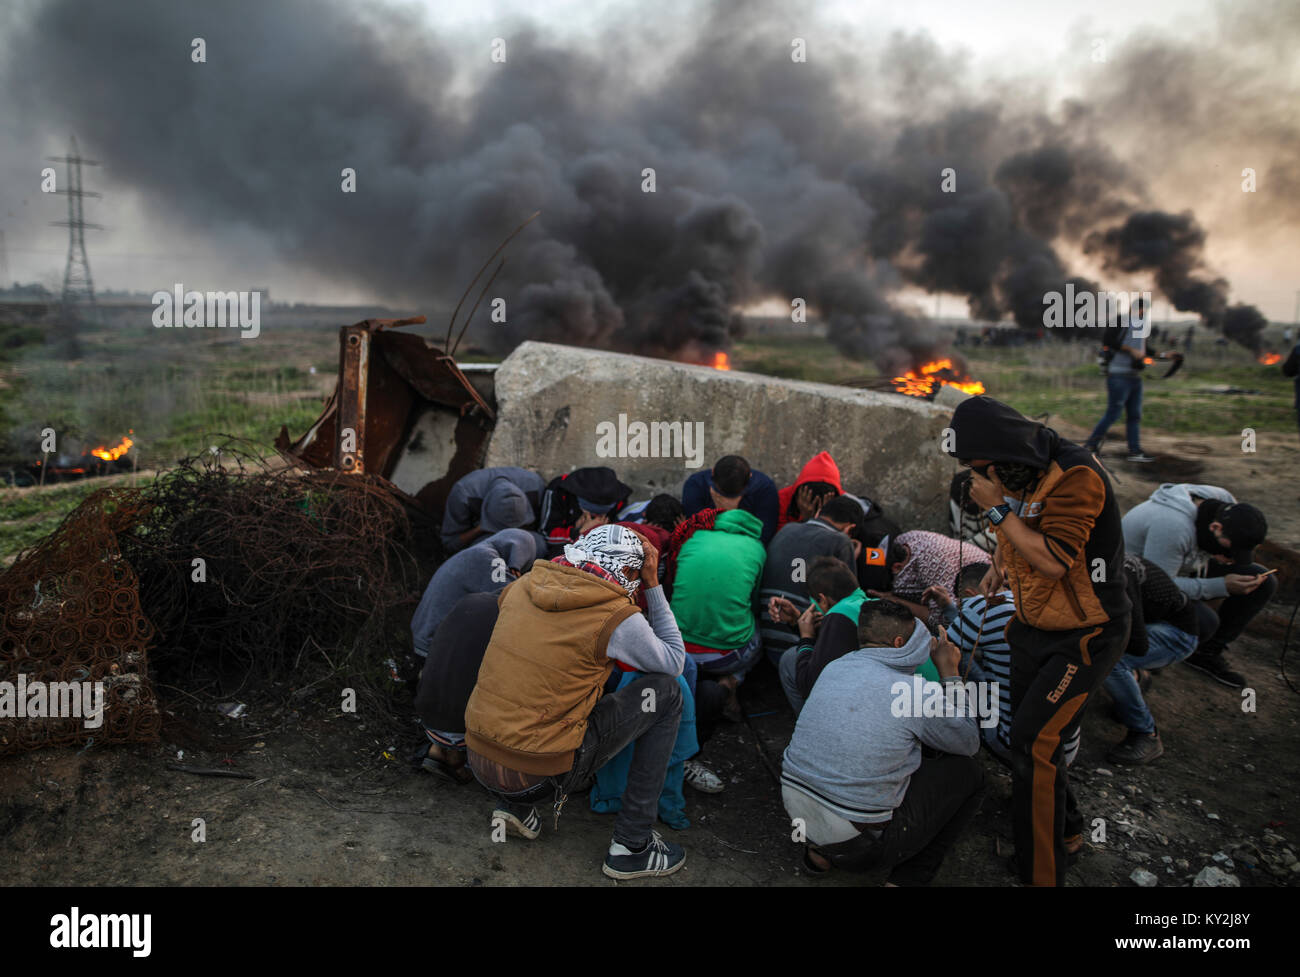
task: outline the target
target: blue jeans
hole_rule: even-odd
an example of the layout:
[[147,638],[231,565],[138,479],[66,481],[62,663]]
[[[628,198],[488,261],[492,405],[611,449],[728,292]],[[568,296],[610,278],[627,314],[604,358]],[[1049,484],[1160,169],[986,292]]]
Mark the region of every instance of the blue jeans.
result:
[[1106,412],[1085,443],[1095,450],[1099,448],[1107,431],[1123,411],[1126,421],[1126,435],[1130,453],[1140,453],[1140,425],[1142,410],[1143,382],[1139,374],[1126,375],[1108,374],[1107,379],[1107,390],[1108,400]]
[[[751,638],[744,646],[726,651],[716,658],[696,659],[699,676],[713,678],[734,674],[741,682],[762,656],[763,647],[760,633],[756,628]],[[687,657],[691,657],[689,651]]]
[[1146,625],[1148,640],[1148,650],[1146,655],[1139,657],[1123,655],[1103,683],[1114,700],[1119,718],[1129,730],[1150,734],[1155,730],[1156,724],[1145,702],[1134,674],[1135,669],[1157,669],[1183,660],[1196,649],[1198,637],[1180,630],[1165,622],[1153,622]]
[[[797,681],[797,665],[800,648],[797,644],[785,652],[779,660],[778,671],[782,687],[797,718],[803,707],[805,699],[799,692]],[[811,654],[811,650],[805,650],[805,654]]]

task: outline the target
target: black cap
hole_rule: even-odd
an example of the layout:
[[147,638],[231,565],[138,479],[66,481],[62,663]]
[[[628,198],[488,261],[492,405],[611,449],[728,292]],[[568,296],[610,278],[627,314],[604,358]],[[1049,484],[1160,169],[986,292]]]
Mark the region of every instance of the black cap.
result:
[[612,468],[602,466],[577,469],[565,476],[562,483],[562,487],[576,496],[591,503],[611,509],[625,502],[631,494],[631,488],[619,480]]
[[1254,506],[1244,503],[1236,503],[1223,506],[1215,518],[1222,526],[1222,535],[1226,536],[1232,543],[1229,554],[1235,565],[1246,566],[1254,563],[1254,548],[1265,539],[1267,532],[1267,523],[1263,513]]

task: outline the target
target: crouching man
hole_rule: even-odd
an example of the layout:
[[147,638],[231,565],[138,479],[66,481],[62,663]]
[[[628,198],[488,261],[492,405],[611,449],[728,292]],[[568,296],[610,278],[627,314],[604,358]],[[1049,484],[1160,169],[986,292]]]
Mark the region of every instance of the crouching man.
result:
[[[678,728],[683,697],[676,679],[685,665],[684,643],[658,582],[658,551],[626,526],[603,525],[581,537],[552,562],[537,561],[530,572],[504,589],[499,600],[499,615],[465,713],[468,764],[475,778],[501,802],[491,816],[494,829],[504,828],[530,840],[541,832],[536,802],[553,797],[555,823],[568,794],[589,789],[597,770],[631,743],[637,743],[602,872],[619,879],[672,874],[684,865],[685,850],[662,839],[652,828]],[[602,695],[617,662],[649,674],[608,695]],[[650,620],[640,613],[632,596],[644,584]]]
[[[826,665],[813,686],[783,759],[782,796],[787,811],[808,842],[803,863],[811,873],[823,872],[833,866],[856,871],[888,866],[890,885],[926,885],[933,879],[945,856],[979,806],[983,793],[983,770],[975,756],[981,743],[974,709],[961,704],[952,686],[958,682],[959,651],[943,636],[936,640],[905,607],[888,601],[863,602],[858,619],[859,648]],[[919,715],[912,683],[924,682],[913,670],[930,657],[944,682],[944,715]],[[923,757],[923,745],[943,753]]]

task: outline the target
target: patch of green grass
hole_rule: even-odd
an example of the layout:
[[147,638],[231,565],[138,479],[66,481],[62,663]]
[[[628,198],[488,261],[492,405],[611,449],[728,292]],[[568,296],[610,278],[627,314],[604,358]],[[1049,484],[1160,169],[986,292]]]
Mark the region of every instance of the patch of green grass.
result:
[[[20,489],[0,488],[0,563],[10,563],[21,550],[38,542],[55,529],[62,520],[91,493],[106,486],[104,479],[89,479],[84,481],[56,485]],[[141,475],[135,484],[142,486],[152,480]]]
[[236,367],[225,372],[222,385],[228,391],[264,391],[274,387],[290,390],[303,389],[306,384],[308,373],[294,366],[281,365],[274,367]]
[[731,364],[734,369],[791,379],[838,384],[844,380],[879,375],[873,364],[847,357],[826,339],[815,337],[756,337],[737,342],[732,351]]
[[[1289,433],[1295,429],[1294,388],[1291,380],[1281,375],[1279,366],[1261,366],[1245,349],[1213,347],[1191,356],[1175,376],[1163,380],[1168,364],[1157,361],[1144,371],[1142,427],[1159,433],[1239,436],[1243,429]],[[990,395],[1007,402],[1029,417],[1049,413],[1081,426],[1091,427],[1102,417],[1106,406],[1106,382],[1093,361],[1093,349],[1081,345],[1056,344],[1006,350],[986,347],[966,352],[971,373],[984,382]],[[1251,393],[1219,393],[1214,388],[1234,387]],[[1115,424],[1122,431],[1123,416]]]
[[254,442],[264,447],[267,454],[272,453],[272,445],[282,425],[287,425],[292,438],[300,435],[320,415],[321,405],[319,396],[312,394],[298,397],[272,409],[265,405],[234,399],[213,399],[202,408],[180,413],[171,418],[167,433],[147,445],[147,453],[154,465],[170,466],[180,459],[201,453],[217,441],[219,435],[229,435]]
[[[17,363],[13,377],[24,387],[21,401],[0,396],[0,411],[8,411],[9,444],[5,453],[11,462],[36,457],[43,428],[54,428],[60,450],[75,452],[100,444],[111,445],[127,434],[136,442],[132,452],[141,468],[165,466],[207,448],[210,436],[228,434],[256,441],[268,449],[284,423],[296,436],[318,416],[321,405],[318,379],[301,364],[303,350],[291,341],[273,345],[195,343],[169,346],[146,334],[135,338],[135,347],[107,354],[104,349],[73,363],[59,360],[46,349]],[[104,336],[104,346],[121,346],[128,341],[123,335]]]

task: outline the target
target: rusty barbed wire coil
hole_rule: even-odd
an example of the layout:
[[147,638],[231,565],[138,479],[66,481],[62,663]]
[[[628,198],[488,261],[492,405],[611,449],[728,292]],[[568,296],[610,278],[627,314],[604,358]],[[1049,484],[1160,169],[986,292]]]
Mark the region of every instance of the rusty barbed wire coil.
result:
[[[104,722],[93,731],[77,721],[54,719],[0,720],[0,753],[93,740],[95,745],[156,740],[163,722],[151,674],[165,667],[169,682],[208,686],[213,675],[253,678],[310,670],[336,670],[358,654],[386,658],[392,651],[376,634],[417,601],[429,571],[413,556],[414,536],[404,505],[386,484],[371,476],[282,468],[228,440],[218,453],[188,459],[142,488],[110,487],[92,493],[45,539],[23,551],[0,579],[0,681],[39,674],[51,681],[105,682]],[[204,559],[204,579],[194,580],[194,558]]]

